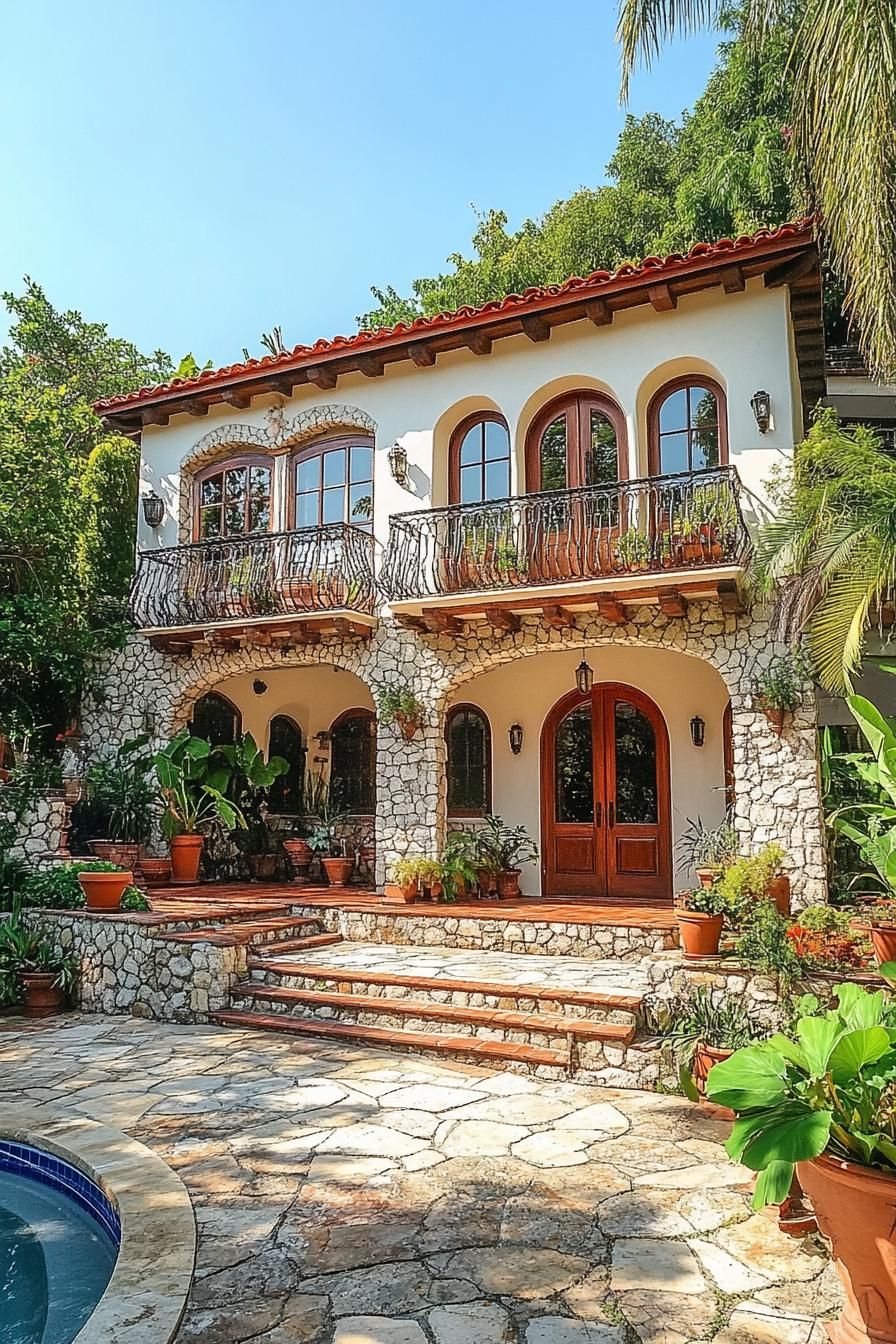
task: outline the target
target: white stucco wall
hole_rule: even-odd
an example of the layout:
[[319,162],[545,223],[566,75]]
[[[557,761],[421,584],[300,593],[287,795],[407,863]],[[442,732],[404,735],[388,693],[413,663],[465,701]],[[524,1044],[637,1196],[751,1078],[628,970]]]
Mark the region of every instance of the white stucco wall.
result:
[[[748,496],[763,499],[763,484],[773,463],[791,455],[800,417],[786,288],[768,290],[755,278],[741,294],[725,295],[720,288],[680,298],[677,310],[660,314],[645,306],[617,314],[612,325],[598,328],[586,321],[556,328],[548,342],[534,343],[524,336],[497,341],[488,357],[457,350],[439,356],[436,366],[419,369],[407,361],[387,366],[383,377],[342,376],[332,392],[297,386],[291,398],[257,397],[246,412],[215,405],[206,417],[177,416],[165,427],[147,427],[143,434],[142,490],[154,488],[166,501],[166,520],[154,533],[139,519],[138,547],[172,546],[178,542],[179,472],[208,434],[231,425],[252,429],[263,447],[283,452],[294,417],[316,406],[348,405],[365,413],[376,423],[375,532],[380,543],[388,540],[388,514],[447,502],[447,444],[454,425],[473,409],[498,408],[508,420],[515,455],[512,491],[525,490],[523,462],[526,431],[538,410],[553,396],[579,386],[607,391],[618,402],[626,416],[630,477],[647,473],[647,404],[653,392],[667,380],[689,371],[713,375],[727,391],[729,454],[745,485],[747,513],[754,513]],[[408,450],[411,478],[409,491],[394,484],[385,456],[396,439]],[[771,394],[774,424],[765,436],[758,434],[749,399],[761,387]],[[271,407],[281,406],[286,433],[269,437]],[[286,486],[282,467],[277,482]]]

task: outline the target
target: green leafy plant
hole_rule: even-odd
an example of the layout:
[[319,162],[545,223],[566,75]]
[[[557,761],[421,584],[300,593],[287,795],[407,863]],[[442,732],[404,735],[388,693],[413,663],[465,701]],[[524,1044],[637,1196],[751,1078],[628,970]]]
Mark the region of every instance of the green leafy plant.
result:
[[153,762],[151,753],[147,751],[148,735],[124,741],[112,756],[96,761],[87,772],[88,795],[99,816],[106,815],[108,819],[108,838],[126,843],[146,843],[151,829],[153,804],[156,796],[151,777]]
[[417,726],[423,723],[424,711],[421,701],[408,689],[384,688],[379,690],[377,697],[380,713],[385,722],[405,723]]
[[448,836],[443,853],[441,867],[441,878],[443,886],[443,894],[446,900],[454,900],[462,888],[468,884],[473,886],[477,880],[478,839],[475,832],[468,830],[459,830]]
[[537,860],[539,850],[524,826],[509,827],[500,816],[487,815],[476,832],[478,862],[477,867],[493,873],[512,872],[518,869],[524,864]]
[[[46,871],[31,874],[25,881],[21,890],[22,906],[66,910],[77,910],[84,908],[86,897],[77,875],[82,872],[119,872],[124,871],[116,864],[99,860],[54,865]],[[147,911],[150,907],[142,892],[134,886],[129,886],[122,896],[121,909],[133,911]]]
[[896,1036],[883,991],[871,993],[848,981],[836,988],[837,1007],[827,1012],[815,1011],[798,1019],[792,1034],[777,1033],[767,1041],[744,1048],[710,1071],[706,1089],[709,1099],[735,1111],[737,1118],[726,1147],[731,1157],[759,1174],[753,1201],[755,1208],[782,1202],[789,1192],[796,1162],[812,1160],[824,1153],[896,1175],[896,1107],[892,1104],[896,1074]]
[[802,703],[804,686],[810,674],[807,660],[799,649],[776,657],[753,679],[752,690],[757,702],[764,708],[790,713],[794,712]]
[[788,935],[790,921],[778,912],[772,901],[760,900],[746,909],[743,915],[742,930],[735,947],[738,957],[759,972],[777,978],[782,992],[789,992],[795,983],[805,975],[807,967]]
[[54,982],[68,994],[77,982],[78,964],[74,957],[56,952],[52,936],[44,929],[26,924],[14,917],[0,924],[0,977],[18,978],[24,973],[48,973],[54,975]]
[[308,771],[305,782],[303,828],[307,834],[307,840],[312,850],[324,856],[345,857],[348,839],[346,833],[349,815],[341,805],[337,792],[322,774]]
[[718,888],[732,912],[739,919],[743,919],[748,908],[756,902],[767,898],[770,884],[779,873],[786,858],[785,852],[781,846],[771,842],[755,855],[743,855],[736,858],[725,868],[718,880]]
[[201,833],[218,822],[228,830],[245,829],[246,823],[241,810],[225,796],[232,772],[206,740],[192,736],[188,729],[182,729],[153,759],[164,809],[163,829],[167,837]]
[[675,846],[680,859],[680,870],[708,868],[721,868],[732,860],[737,853],[738,839],[734,826],[727,818],[716,826],[706,827],[699,816],[695,819],[688,818],[686,825]]
[[847,803],[830,818],[833,829],[846,836],[856,844],[864,860],[872,864],[888,892],[896,894],[896,734],[890,722],[865,697],[848,696],[847,704],[871,750],[872,760],[856,763],[863,778],[880,791],[881,802]]
[[720,889],[718,883],[706,888],[701,887],[684,893],[679,898],[682,907],[687,911],[714,916],[720,914],[727,915],[730,911],[730,904]]
[[246,823],[245,828],[236,831],[234,838],[239,848],[247,855],[259,855],[275,853],[278,847],[274,833],[267,820],[267,810],[270,786],[289,770],[286,759],[275,755],[267,761],[251,733],[247,733],[234,744],[218,746],[217,752],[227,763],[232,773],[227,794],[242,814]]
[[438,860],[424,856],[407,856],[395,862],[392,870],[395,883],[404,888],[413,886],[426,887],[434,885],[442,880],[442,867]]
[[690,1069],[695,1049],[700,1042],[716,1049],[739,1049],[749,1044],[759,1034],[742,999],[729,995],[714,997],[708,986],[698,986],[675,996],[667,1002],[653,1005],[648,1012],[648,1027],[670,1046],[680,1068]]
[[649,538],[644,532],[631,528],[619,536],[616,542],[616,553],[619,564],[622,568],[630,570],[638,570],[646,568],[651,558],[651,543]]

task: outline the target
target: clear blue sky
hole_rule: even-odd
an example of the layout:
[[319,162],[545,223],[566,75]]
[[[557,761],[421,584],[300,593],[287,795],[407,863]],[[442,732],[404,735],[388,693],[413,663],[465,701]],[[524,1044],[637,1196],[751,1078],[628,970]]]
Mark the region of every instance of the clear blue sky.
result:
[[[30,0],[4,6],[0,77],[0,174],[5,196],[0,214],[0,288],[17,288],[26,272],[42,283],[57,306],[73,306],[148,349],[228,363],[246,346],[255,354],[260,333],[280,322],[288,345],[353,329],[355,315],[371,306],[368,286],[392,283],[404,293],[416,275],[435,273],[451,251],[468,250],[474,223],[471,206],[504,208],[514,226],[585,184],[600,182],[621,125],[613,0],[194,0],[190,5],[166,0]],[[635,81],[630,110],[676,116],[701,92],[715,55],[709,35],[671,48],[653,70]]]

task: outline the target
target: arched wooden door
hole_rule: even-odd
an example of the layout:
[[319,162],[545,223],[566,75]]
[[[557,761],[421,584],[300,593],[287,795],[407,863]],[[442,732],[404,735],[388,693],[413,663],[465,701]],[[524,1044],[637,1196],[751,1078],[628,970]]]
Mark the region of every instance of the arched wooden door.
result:
[[557,702],[546,720],[542,736],[542,877],[544,895],[577,895],[595,898],[666,899],[671,898],[671,837],[668,733],[658,707],[644,694],[620,683],[596,684],[587,696],[575,690]]

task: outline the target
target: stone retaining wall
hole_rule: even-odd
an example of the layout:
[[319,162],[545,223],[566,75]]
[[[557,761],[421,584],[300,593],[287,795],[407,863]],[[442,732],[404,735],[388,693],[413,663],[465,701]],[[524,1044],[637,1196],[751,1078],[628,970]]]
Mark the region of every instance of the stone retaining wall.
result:
[[0,816],[15,828],[16,838],[9,851],[11,856],[25,861],[32,869],[46,869],[58,861],[61,855],[63,840],[67,835],[68,807],[63,792],[56,790],[48,790],[37,795],[32,803],[17,820],[14,811],[3,811],[2,791],[0,791]]

